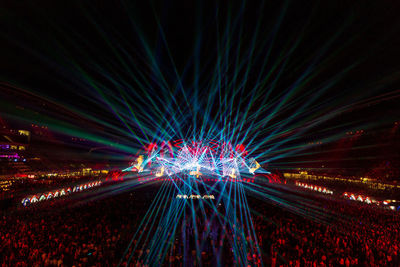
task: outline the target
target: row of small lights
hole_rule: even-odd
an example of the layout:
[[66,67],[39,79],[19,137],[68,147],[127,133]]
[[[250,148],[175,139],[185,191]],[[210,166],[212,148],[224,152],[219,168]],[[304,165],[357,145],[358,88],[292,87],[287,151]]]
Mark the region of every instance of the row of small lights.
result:
[[[228,181],[235,182],[243,182],[254,183],[254,179],[239,179],[227,178],[229,179],[224,178],[220,179],[212,178],[206,178],[201,180],[201,181],[206,182],[224,182]],[[138,178],[138,181],[179,181],[183,179],[175,178]],[[197,178],[196,181],[198,182]]]
[[354,131],[346,132],[346,135],[349,135],[360,134],[364,133],[364,130],[358,130],[356,131],[352,132]]
[[23,206],[27,206],[30,204],[39,202],[71,194],[71,193],[80,192],[89,189],[93,187],[100,186],[102,182],[101,181],[97,181],[95,182],[87,183],[76,186],[74,186],[71,190],[71,187],[60,189],[62,190],[57,190],[53,192],[51,191],[47,193],[41,194],[40,198],[36,195],[24,198],[21,202]]
[[320,141],[317,141],[313,142],[309,142],[307,143],[311,145],[314,144],[321,144],[324,142]]
[[343,195],[343,197],[351,200],[358,201],[369,204],[374,204],[379,205],[383,204],[383,205],[388,207],[393,210],[396,210],[396,206],[390,205],[390,203],[394,202],[398,202],[395,200],[390,200],[378,201],[374,199],[367,196],[365,197],[360,194],[357,194],[345,192]]
[[74,141],[86,141],[86,139],[82,138],[72,137],[71,140]]
[[32,124],[30,125],[34,128],[37,128],[48,129],[48,126],[43,126]]
[[363,177],[355,179],[351,178],[335,177],[328,177],[328,176],[308,174],[307,171],[300,171],[299,174],[295,173],[284,173],[284,177],[286,178],[293,179],[299,179],[303,178],[316,180],[317,179],[322,180],[320,179],[337,180],[344,181],[354,183],[359,183],[363,182],[364,183],[375,184],[380,186],[393,188],[396,187],[400,188],[400,185],[390,184],[380,183],[371,178],[365,177]]
[[333,194],[333,191],[328,189],[325,187],[318,186],[314,185],[311,185],[304,183],[296,181],[296,186],[297,186],[312,190],[326,194]]
[[349,193],[345,192],[343,195],[344,198],[348,198],[348,199],[357,201],[364,202],[368,204],[375,203],[377,203],[377,201],[367,196],[365,197],[359,194]]
[[204,196],[198,195],[183,195],[179,194],[175,197],[178,199],[215,199],[215,196],[213,195],[202,195]]

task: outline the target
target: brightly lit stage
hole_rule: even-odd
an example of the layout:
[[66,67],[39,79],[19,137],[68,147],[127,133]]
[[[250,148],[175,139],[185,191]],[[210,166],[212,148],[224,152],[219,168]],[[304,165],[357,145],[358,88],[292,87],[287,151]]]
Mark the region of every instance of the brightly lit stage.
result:
[[194,141],[174,140],[176,141],[161,142],[161,144],[152,143],[144,147],[132,161],[129,167],[123,170],[125,172],[136,172],[148,177],[142,179],[142,181],[158,179],[167,180],[177,180],[182,179],[186,180],[189,177],[194,177],[198,180],[210,182],[213,181],[250,182],[252,177],[257,173],[270,173],[263,169],[254,157],[250,157],[248,152],[243,144],[232,145],[230,142],[218,142],[214,140],[204,141]]

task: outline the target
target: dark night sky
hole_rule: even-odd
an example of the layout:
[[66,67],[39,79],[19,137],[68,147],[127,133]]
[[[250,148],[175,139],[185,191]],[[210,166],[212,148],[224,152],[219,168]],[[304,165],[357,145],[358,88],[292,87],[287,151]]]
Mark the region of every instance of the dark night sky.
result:
[[[183,105],[183,92],[175,89],[176,79],[171,62],[172,58],[182,79],[185,95],[192,101],[206,107],[211,88],[207,88],[213,75],[212,70],[216,63],[218,40],[225,42],[227,36],[232,49],[228,52],[231,62],[235,61],[238,51],[244,59],[256,33],[255,44],[257,55],[251,60],[252,67],[246,84],[235,97],[234,104],[239,103],[239,97],[248,94],[256,81],[258,72],[269,54],[268,61],[275,62],[296,45],[271,96],[279,99],[286,94],[289,87],[315,62],[317,66],[312,73],[312,77],[296,95],[300,97],[317,92],[322,85],[348,67],[353,66],[342,77],[335,79],[333,85],[317,98],[316,102],[324,103],[323,109],[326,114],[343,106],[390,92],[394,94],[389,99],[374,101],[362,107],[342,113],[327,123],[334,124],[375,121],[379,125],[389,124],[400,117],[398,92],[400,73],[400,33],[399,3],[395,1],[248,1],[244,4],[238,1],[184,1],[42,1],[3,1],[1,12],[0,35],[1,56],[0,61],[0,74],[3,81],[28,90],[42,97],[46,96],[55,101],[114,122],[115,118],[91,89],[85,85],[78,68],[88,73],[93,79],[107,87],[109,95],[117,92],[106,76],[98,74],[98,66],[122,78],[135,88],[136,83],[113,51],[124,51],[129,57],[129,63],[133,70],[143,71],[151,82],[151,88],[147,88],[149,94],[159,94],[161,99],[155,99],[157,105],[162,106],[163,93],[160,88],[160,80],[151,73],[151,62],[143,56],[146,52],[142,44],[142,39],[146,41],[170,87],[177,100],[176,106]],[[16,99],[4,89],[1,95],[4,101],[18,105],[30,105],[26,100]],[[255,103],[249,113],[257,111],[264,95],[270,89],[266,86],[257,90]],[[275,120],[283,120],[298,109],[301,103],[286,107]],[[131,104],[134,108],[152,112],[145,100],[138,99]],[[200,68],[197,72],[193,64],[198,43]],[[199,82],[200,90],[193,90],[193,81],[197,75]],[[4,114],[15,112],[1,105],[0,110]],[[229,89],[221,89],[221,94],[233,97]],[[233,76],[234,68],[229,68],[224,75]],[[214,104],[213,111],[216,115],[220,107]],[[158,23],[164,30],[160,35]],[[271,76],[279,75],[276,69]],[[223,35],[228,29],[230,34]]]
[[[52,78],[47,71],[54,68],[50,64],[63,57],[70,57],[81,62],[97,57],[112,55],[112,51],[91,22],[93,22],[110,37],[109,41],[123,40],[130,49],[130,54],[134,57],[142,52],[137,33],[133,27],[133,22],[153,49],[157,49],[167,68],[167,60],[155,19],[156,14],[164,30],[169,49],[176,64],[181,72],[192,55],[193,49],[201,32],[202,46],[202,57],[214,57],[217,38],[216,22],[220,25],[220,32],[226,25],[226,17],[229,12],[233,20],[238,18],[237,26],[233,32],[232,42],[241,41],[244,48],[250,42],[255,31],[256,23],[261,20],[257,43],[266,40],[272,31],[284,9],[283,4],[265,2],[263,10],[260,3],[247,3],[242,10],[240,1],[235,5],[227,4],[231,1],[221,1],[218,7],[202,1],[197,4],[186,1],[167,1],[153,2],[152,6],[141,1],[128,3],[104,1],[96,1],[84,4],[79,1],[70,1],[62,3],[51,1],[39,1],[34,4],[29,1],[3,1],[1,24],[2,36],[1,72],[5,79],[28,80],[27,77],[38,79],[37,90],[47,90],[43,80],[50,82]],[[295,53],[297,59],[291,64],[308,64],[307,60],[335,34],[342,30],[342,34],[335,41],[329,52],[334,52],[343,45],[349,43],[335,58],[320,79],[333,74],[352,62],[362,61],[348,81],[357,84],[359,79],[375,79],[397,70],[399,56],[398,49],[400,42],[399,32],[400,20],[397,15],[399,4],[394,1],[326,1],[322,4],[309,1],[288,1],[287,8],[276,38],[272,56],[277,55],[284,46],[290,45],[298,36],[299,31],[305,31],[301,42]],[[60,52],[60,44],[64,45],[66,52],[62,56]],[[244,27],[240,37],[239,27]]]

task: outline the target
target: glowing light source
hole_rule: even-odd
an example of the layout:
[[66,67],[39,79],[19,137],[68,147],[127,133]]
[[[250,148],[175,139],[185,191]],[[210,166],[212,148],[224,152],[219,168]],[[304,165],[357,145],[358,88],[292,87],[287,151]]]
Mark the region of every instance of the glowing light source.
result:
[[229,176],[232,178],[236,178],[235,171],[234,167],[233,169],[232,167],[231,172]]
[[39,199],[36,194],[30,197],[26,197],[22,199],[21,204],[24,206],[28,206],[29,204],[38,202],[52,199],[71,194],[73,192],[77,192],[94,187],[95,186],[99,186],[101,183],[101,181],[97,181],[95,182],[87,183],[82,185],[73,187],[72,191],[70,187],[66,189],[64,188],[60,190],[55,190],[53,193],[52,191],[45,193],[41,194],[40,198]]
[[328,189],[324,187],[319,186],[309,185],[305,183],[303,183],[296,181],[295,184],[297,186],[312,190],[326,194],[333,194],[333,191]]
[[198,170],[200,170],[200,166],[198,165],[197,164],[196,171],[190,171],[190,175],[196,176],[196,178],[197,178],[203,174]]
[[260,168],[260,164],[254,159],[254,161],[252,163],[250,169],[249,167],[249,172],[252,174],[254,174],[255,171]]
[[143,155],[141,155],[137,158],[137,162],[136,165],[133,166],[138,170],[139,173],[143,171],[142,162],[143,164],[144,159]]
[[158,177],[162,176],[164,173],[164,167],[162,166],[159,173],[158,171],[156,174],[157,178]]
[[218,145],[216,141],[192,141],[186,142],[181,140],[170,142],[163,141],[161,145],[153,143],[146,145],[144,149],[147,153],[147,156],[140,155],[130,167],[123,170],[123,172],[127,171],[146,172],[155,172],[155,177],[160,177],[164,175],[178,175],[182,172],[198,178],[204,175],[217,176],[220,180],[224,177],[229,177],[233,179],[237,179],[241,181],[240,177],[241,173],[247,173],[254,174],[255,171],[262,167],[253,157],[249,161],[246,157],[248,153],[243,145],[237,145],[235,150],[229,143],[222,143]]

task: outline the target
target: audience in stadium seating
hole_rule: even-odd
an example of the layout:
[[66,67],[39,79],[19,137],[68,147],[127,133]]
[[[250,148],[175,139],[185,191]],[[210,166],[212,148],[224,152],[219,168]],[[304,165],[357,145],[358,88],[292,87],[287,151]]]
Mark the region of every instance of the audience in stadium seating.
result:
[[[154,192],[150,193],[145,190],[137,190],[94,201],[80,201],[68,198],[35,204],[27,208],[21,208],[4,213],[0,219],[0,258],[1,266],[116,266],[121,261],[123,266],[127,264],[129,256],[133,255],[129,266],[140,266],[148,251],[139,248],[135,252],[132,245],[128,250],[126,257],[122,258],[123,254],[140,223],[152,200]],[[271,266],[400,266],[400,219],[397,212],[349,201],[322,199],[314,202],[327,213],[322,219],[311,216],[313,212],[295,214],[274,205],[249,197],[249,206],[257,212],[253,216],[253,222],[264,265]],[[187,252],[188,260],[198,266],[200,262],[205,266],[216,264],[215,253],[219,253],[224,260],[223,264],[232,266],[239,263],[234,262],[230,242],[221,242],[232,237],[231,230],[227,229],[225,233],[221,229],[208,232],[202,220],[197,218],[198,238],[205,240],[205,248],[198,257],[194,248]],[[177,238],[172,244],[164,260],[164,265],[183,266],[182,238]],[[192,248],[194,243],[193,226],[187,221],[187,247]],[[258,266],[261,260],[255,255],[248,254],[247,258],[251,266]],[[212,250],[213,245],[220,250],[216,252]],[[206,213],[211,213],[211,209],[205,209]],[[141,233],[149,229],[140,228]],[[327,216],[334,213],[337,216]]]

